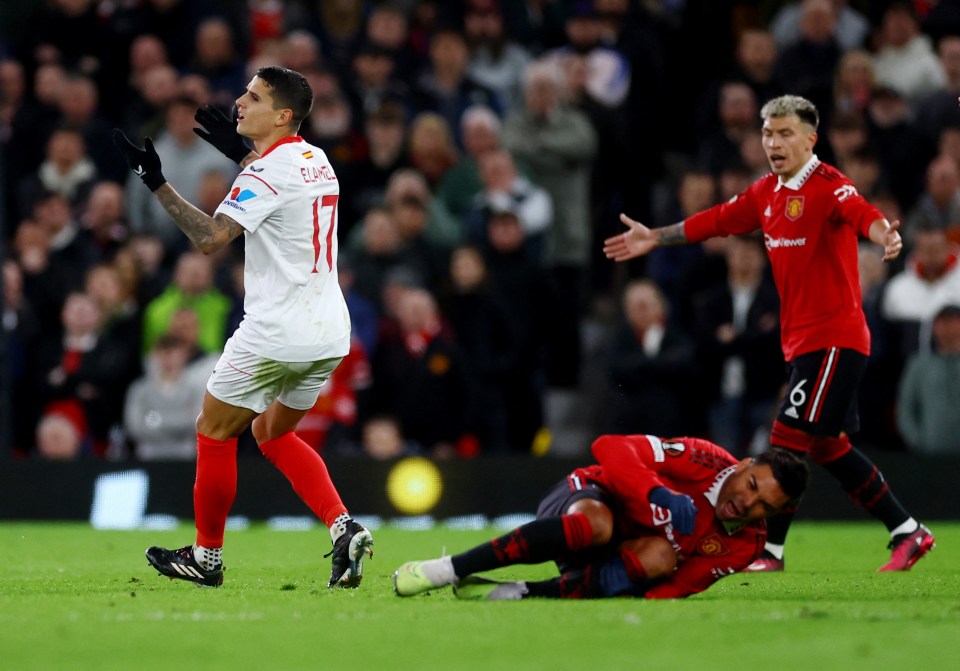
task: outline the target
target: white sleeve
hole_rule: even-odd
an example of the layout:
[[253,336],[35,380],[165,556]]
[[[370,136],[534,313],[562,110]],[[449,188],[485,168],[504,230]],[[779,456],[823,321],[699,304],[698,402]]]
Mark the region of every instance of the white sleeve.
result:
[[246,231],[253,232],[274,212],[281,206],[280,188],[274,180],[270,180],[271,176],[265,168],[259,174],[251,170],[249,166],[238,175],[225,199],[221,203],[215,213],[223,213],[239,223]]

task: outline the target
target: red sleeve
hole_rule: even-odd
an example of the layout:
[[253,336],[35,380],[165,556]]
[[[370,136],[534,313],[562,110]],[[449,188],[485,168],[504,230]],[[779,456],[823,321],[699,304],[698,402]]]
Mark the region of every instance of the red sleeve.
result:
[[701,241],[711,237],[745,234],[761,228],[762,222],[759,216],[755,192],[761,182],[756,182],[747,190],[725,202],[688,217],[685,221],[684,232],[688,241],[692,243]]
[[738,571],[747,565],[730,566],[729,558],[721,562],[716,559],[700,556],[695,556],[683,562],[670,578],[665,582],[659,584],[646,592],[645,598],[652,599],[662,599],[681,598],[704,591],[720,578]]
[[605,435],[596,439],[591,448],[593,455],[602,468],[608,486],[616,497],[624,503],[629,516],[634,519],[646,519],[650,514],[650,506],[648,496],[651,489],[664,485],[654,468],[655,456],[649,441],[645,435]]
[[885,218],[882,212],[865,199],[847,179],[832,192],[836,199],[835,211],[840,221],[847,222],[851,224],[860,236],[869,239],[869,230],[872,223],[878,219]]

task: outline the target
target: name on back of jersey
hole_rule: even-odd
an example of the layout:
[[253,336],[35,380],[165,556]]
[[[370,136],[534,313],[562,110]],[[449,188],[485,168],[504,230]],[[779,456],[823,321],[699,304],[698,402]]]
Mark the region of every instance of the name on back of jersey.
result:
[[337,179],[329,166],[327,164],[317,167],[312,165],[299,168],[305,183],[313,183],[321,181],[336,181]]

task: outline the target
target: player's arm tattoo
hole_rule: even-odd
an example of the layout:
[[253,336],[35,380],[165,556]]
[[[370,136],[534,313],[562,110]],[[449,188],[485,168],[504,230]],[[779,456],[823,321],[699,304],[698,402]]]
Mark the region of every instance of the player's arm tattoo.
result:
[[185,200],[167,183],[155,192],[162,206],[178,226],[201,252],[210,253],[223,247],[241,234],[244,230],[241,225],[229,217],[221,213],[211,217]]
[[672,225],[656,229],[657,241],[659,246],[671,246],[688,244],[689,242],[685,233],[685,221]]
[[256,160],[260,158],[260,156],[256,151],[251,151],[239,164],[241,168],[244,168],[251,163]]

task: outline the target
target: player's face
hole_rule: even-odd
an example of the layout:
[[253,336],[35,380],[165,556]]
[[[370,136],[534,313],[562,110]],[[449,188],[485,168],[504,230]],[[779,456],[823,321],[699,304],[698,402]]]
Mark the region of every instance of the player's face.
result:
[[816,132],[796,115],[781,117],[770,117],[765,120],[762,129],[762,144],[769,164],[773,173],[782,177],[786,180],[793,177],[811,157],[817,136]]
[[284,110],[275,109],[270,89],[263,80],[255,76],[248,85],[245,93],[235,100],[238,112],[237,130],[238,134],[255,140],[270,135],[281,123],[280,115]]
[[733,521],[748,522],[772,516],[781,510],[788,503],[789,498],[783,491],[767,464],[755,465],[751,458],[741,461],[734,473],[725,481],[719,493],[716,508],[716,517],[722,521]]

